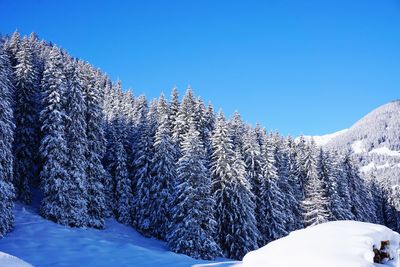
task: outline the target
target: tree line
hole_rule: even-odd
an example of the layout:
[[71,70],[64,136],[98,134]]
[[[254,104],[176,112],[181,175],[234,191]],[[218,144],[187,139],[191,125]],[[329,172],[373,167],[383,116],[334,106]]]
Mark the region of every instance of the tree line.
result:
[[73,58],[64,50],[37,37],[34,33],[23,37],[17,32],[0,40],[0,232],[2,236],[12,229],[14,200],[32,205],[33,196],[37,196],[40,214],[45,218],[66,226],[105,228],[105,218],[112,217],[124,224],[132,226],[144,235],[165,240],[172,251],[186,254],[195,258],[210,259],[221,256],[239,260],[248,252],[301,228],[333,220],[355,220],[386,224],[396,228],[398,211],[381,184],[361,178],[356,165],[348,152],[321,149],[302,138],[283,137],[278,132],[268,132],[258,124],[254,127],[244,122],[237,111],[228,120],[222,112],[215,112],[211,104],[206,105],[189,87],[181,100],[175,87],[169,100],[162,94],[159,98],[148,101],[145,96],[135,97],[132,92],[123,90],[120,81],[112,83],[106,74],[80,59]]

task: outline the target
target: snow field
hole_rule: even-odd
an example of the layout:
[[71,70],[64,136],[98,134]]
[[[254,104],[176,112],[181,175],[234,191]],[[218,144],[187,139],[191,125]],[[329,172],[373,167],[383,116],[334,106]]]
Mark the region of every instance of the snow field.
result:
[[[155,239],[143,237],[131,227],[122,225],[113,220],[107,220],[105,230],[71,228],[59,225],[44,219],[29,207],[23,206],[18,204],[15,208],[16,219],[14,230],[4,238],[0,240],[0,251],[14,255],[28,262],[36,267],[69,267],[74,266],[97,267],[155,267],[159,266],[168,267],[190,267],[195,265],[199,267],[211,264],[216,267],[225,267],[234,265],[235,263],[220,259],[213,261],[196,260],[184,255],[174,253],[169,251],[165,243]],[[3,254],[0,254],[0,267],[32,267],[19,261],[10,261],[10,263],[17,263],[21,265],[7,265],[8,261],[3,261]]]

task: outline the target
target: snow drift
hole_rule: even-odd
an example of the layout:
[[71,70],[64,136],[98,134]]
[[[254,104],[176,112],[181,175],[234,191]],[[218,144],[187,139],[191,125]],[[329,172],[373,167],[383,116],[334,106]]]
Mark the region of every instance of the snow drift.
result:
[[387,266],[395,266],[400,239],[400,235],[384,226],[367,223],[348,221],[340,221],[336,222],[331,222],[293,232],[289,236],[275,241],[258,250],[249,253],[243,258],[243,267],[291,267],[295,266],[304,267],[375,267],[373,261],[374,256],[373,247],[379,248],[382,241],[390,241],[389,251],[395,258],[387,263]]
[[0,253],[0,266],[3,267],[31,267],[33,266],[25,262],[20,259],[5,253],[1,252]]

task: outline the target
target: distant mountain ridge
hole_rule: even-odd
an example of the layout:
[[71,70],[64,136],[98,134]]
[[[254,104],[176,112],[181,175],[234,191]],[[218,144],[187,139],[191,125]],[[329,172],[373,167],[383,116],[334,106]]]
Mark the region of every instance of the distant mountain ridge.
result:
[[307,140],[313,138],[317,145],[329,148],[336,148],[342,150],[351,150],[356,159],[358,159],[361,173],[369,177],[377,177],[381,179],[389,180],[398,185],[400,184],[400,178],[396,176],[400,173],[400,100],[394,100],[375,109],[358,121],[350,128],[330,135],[311,137],[305,137]]
[[[324,146],[329,143],[332,139],[334,139],[339,136],[347,132],[348,130],[349,129],[346,129],[342,130],[329,134],[317,136],[304,136],[302,137],[309,141],[313,140],[316,144],[318,146]],[[295,139],[298,140],[299,140],[299,138]]]

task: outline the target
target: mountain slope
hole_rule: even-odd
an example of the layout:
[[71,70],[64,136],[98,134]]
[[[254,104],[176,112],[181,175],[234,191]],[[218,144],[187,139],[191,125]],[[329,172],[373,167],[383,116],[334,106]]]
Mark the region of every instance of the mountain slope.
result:
[[[347,129],[345,129],[334,133],[318,136],[304,136],[302,137],[309,141],[314,140],[317,146],[323,146],[327,144],[332,140],[345,133],[349,130]],[[295,139],[298,140],[299,140],[299,138]]]
[[169,251],[164,242],[153,239],[143,237],[130,227],[122,225],[113,220],[108,220],[105,230],[71,228],[59,225],[42,218],[30,207],[17,204],[15,208],[16,221],[14,230],[4,238],[0,240],[0,250],[18,257],[38,267],[48,267],[52,266],[63,267],[77,266],[116,267],[126,267],[130,266],[145,267],[170,266],[176,267],[203,266],[211,263],[215,266],[230,266],[234,263],[215,262],[196,260],[184,255],[176,254]]
[[400,171],[400,100],[396,100],[379,107],[368,114],[346,131],[336,136],[324,145],[327,147],[336,148],[344,150],[350,149],[359,161],[360,165],[360,171],[368,176],[375,176],[391,180],[394,183],[399,184],[400,181],[397,175]]

